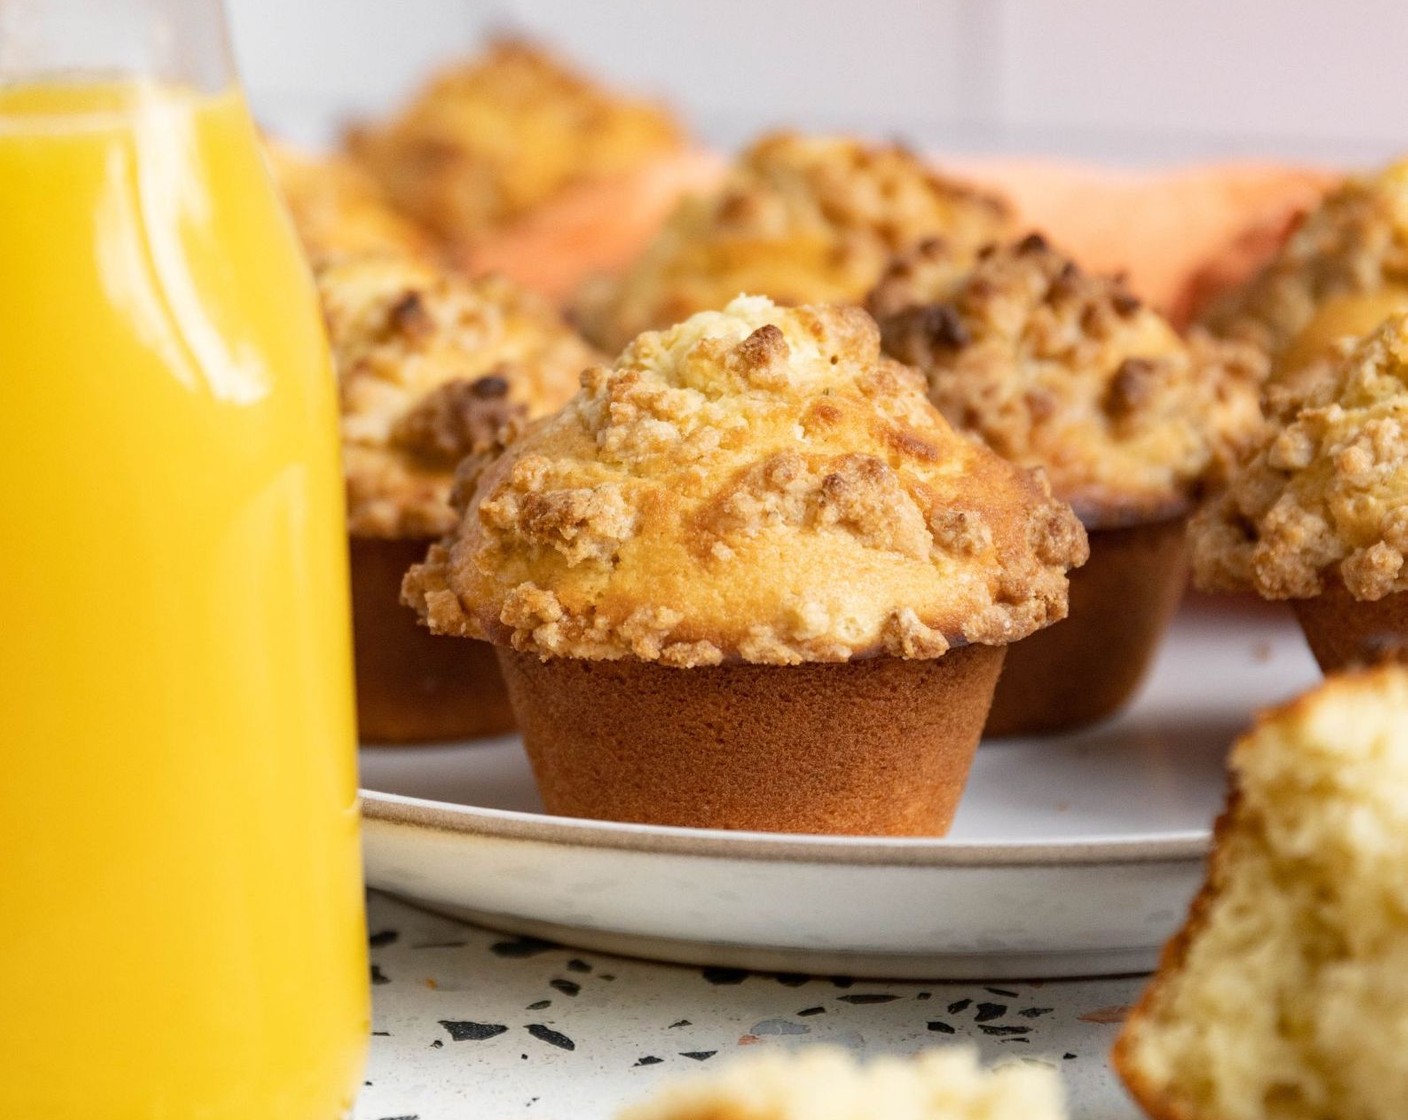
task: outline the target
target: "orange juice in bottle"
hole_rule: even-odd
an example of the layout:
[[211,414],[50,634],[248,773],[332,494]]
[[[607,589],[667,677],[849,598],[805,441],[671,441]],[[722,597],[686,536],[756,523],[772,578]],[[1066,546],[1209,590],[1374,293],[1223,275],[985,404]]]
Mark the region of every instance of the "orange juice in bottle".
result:
[[[368,1000],[358,841],[345,541],[333,382],[313,290],[262,163],[256,131],[224,66],[219,5],[198,0],[26,3],[27,35],[0,24],[0,602],[0,1117],[94,1120],[332,1120],[349,1114],[364,1055]],[[114,20],[79,51],[68,38]],[[81,1054],[63,1040],[82,1034]]]

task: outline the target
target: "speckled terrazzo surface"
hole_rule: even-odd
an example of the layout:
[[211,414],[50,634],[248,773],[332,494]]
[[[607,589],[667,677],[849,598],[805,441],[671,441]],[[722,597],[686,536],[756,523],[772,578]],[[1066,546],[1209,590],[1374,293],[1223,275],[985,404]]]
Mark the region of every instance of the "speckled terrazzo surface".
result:
[[1125,1007],[1138,995],[1142,977],[1029,983],[895,983],[666,965],[590,953],[478,929],[373,893],[369,898],[374,1016],[371,1058],[354,1120],[511,1120],[520,1116],[559,1120],[607,1120],[622,1103],[644,1096],[663,1075],[722,1061],[746,1047],[829,1042],[868,1054],[913,1052],[926,1046],[961,1040],[977,1043],[988,1061],[1019,1058],[1049,1061],[1064,1074],[1077,1120],[1133,1120],[1138,1114],[1110,1073],[1106,1057]]

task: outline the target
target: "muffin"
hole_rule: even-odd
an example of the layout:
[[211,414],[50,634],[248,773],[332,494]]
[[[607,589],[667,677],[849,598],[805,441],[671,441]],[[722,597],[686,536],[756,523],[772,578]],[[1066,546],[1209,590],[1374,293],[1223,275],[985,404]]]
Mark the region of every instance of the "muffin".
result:
[[973,1050],[957,1047],[929,1050],[911,1058],[879,1057],[862,1063],[845,1051],[833,1047],[815,1046],[791,1052],[767,1051],[733,1061],[718,1072],[692,1074],[668,1081],[648,1099],[619,1112],[618,1120],[960,1120],[1065,1120],[1064,1093],[1059,1075],[1049,1066],[1020,1060],[985,1072]]
[[[483,56],[453,65],[435,74],[391,121],[354,126],[345,138],[348,152],[382,187],[395,206],[433,232],[454,253],[467,253],[486,236],[511,225],[582,185],[623,179],[685,149],[685,136],[671,115],[660,106],[618,95],[588,79],[535,45],[507,38],[493,43]],[[629,196],[610,199],[617,206],[629,203]]]
[[1408,636],[1408,572],[1403,565],[1408,546],[1408,314],[1398,314],[1365,339],[1269,431],[1254,454],[1236,471],[1227,489],[1195,519],[1193,530],[1195,578],[1204,590],[1252,590],[1267,600],[1292,600],[1314,655],[1327,673],[1350,663],[1400,655]]
[[892,255],[930,236],[943,235],[958,249],[972,252],[1008,231],[1009,210],[999,199],[939,175],[913,154],[896,145],[872,146],[852,139],[779,133],[763,138],[742,155],[715,194],[684,200],[633,268],[617,280],[590,285],[584,291],[576,314],[585,334],[603,349],[613,353],[642,331],[666,327],[700,311],[720,308],[741,292],[760,293],[786,305],[833,302],[858,303],[880,275]]
[[316,276],[339,376],[351,553],[359,731],[366,742],[407,742],[464,738],[507,730],[513,723],[495,657],[483,643],[451,641],[430,635],[400,603],[399,588],[404,573],[457,519],[448,501],[456,465],[464,455],[492,444],[501,428],[552,411],[574,394],[580,372],[597,357],[547,306],[500,278],[463,281],[401,256],[345,257],[317,269]]
[[1045,468],[1055,494],[1073,507],[1090,535],[1090,562],[1071,578],[1070,620],[1011,649],[987,729],[993,735],[1044,733],[1077,727],[1111,714],[1127,701],[1143,677],[1184,586],[1185,521],[1205,481],[1219,474],[1259,429],[1260,359],[1255,350],[1198,336],[1186,341],[1117,279],[1089,276],[1035,234],[1020,241],[984,250],[974,263],[942,241],[929,241],[896,260],[868,299],[888,354],[923,371],[932,401],[949,421],[1018,465]]
[[273,140],[265,142],[270,166],[308,258],[315,266],[342,257],[381,253],[427,258],[432,252],[431,240],[423,230],[391,208],[375,183],[350,161],[340,156],[315,156]]
[[1043,475],[1014,466],[954,432],[927,400],[919,374],[881,356],[875,323],[858,307],[781,308],[762,297],[739,297],[722,312],[701,313],[666,331],[643,333],[608,367],[587,371],[581,392],[561,411],[462,467],[457,496],[462,522],[405,580],[404,595],[436,633],[495,642],[545,806],[556,814],[661,824],[775,831],[937,835],[949,827],[1007,646],[1065,615],[1068,568],[1086,559],[1086,537],[1068,506],[1052,498]]
[[1396,666],[1328,680],[1321,688],[1261,718],[1231,753],[1233,792],[1217,828],[1207,878],[1181,933],[1165,949],[1160,967],[1119,1037],[1113,1063],[1147,1114],[1156,1120],[1393,1120],[1408,1115],[1408,1066],[1401,1057],[1408,1042],[1408,673]]
[[1332,373],[1337,340],[1367,334],[1395,310],[1408,310],[1408,165],[1407,161],[1392,165],[1373,177],[1350,180],[1328,194],[1286,241],[1277,255],[1244,287],[1213,303],[1203,318],[1208,328],[1220,336],[1240,339],[1259,346],[1271,358],[1271,402],[1278,407],[1276,388],[1287,383],[1296,394]]

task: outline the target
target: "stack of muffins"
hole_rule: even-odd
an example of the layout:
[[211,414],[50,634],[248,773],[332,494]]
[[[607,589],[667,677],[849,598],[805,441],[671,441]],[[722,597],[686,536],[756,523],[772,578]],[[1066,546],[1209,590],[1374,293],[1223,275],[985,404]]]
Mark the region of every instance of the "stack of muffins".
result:
[[[378,743],[464,739],[520,726],[548,810],[570,815],[704,827],[848,833],[941,834],[949,827],[979,735],[1046,734],[1081,727],[1121,710],[1142,680],[1185,586],[1190,518],[1196,574],[1202,585],[1293,599],[1326,668],[1393,653],[1408,621],[1408,526],[1399,492],[1408,325],[1396,319],[1355,350],[1348,341],[1408,302],[1408,170],[1342,185],[1283,242],[1251,222],[1266,263],[1245,285],[1211,294],[1194,327],[1181,331],[1118,277],[1088,273],[990,191],[943,174],[903,147],[843,137],[767,134],[721,171],[663,108],[610,92],[532,46],[508,41],[434,78],[394,120],[351,128],[342,154],[316,159],[275,145],[272,159],[316,273],[341,381],[362,736]],[[1246,272],[1246,239],[1234,242],[1228,274]]]

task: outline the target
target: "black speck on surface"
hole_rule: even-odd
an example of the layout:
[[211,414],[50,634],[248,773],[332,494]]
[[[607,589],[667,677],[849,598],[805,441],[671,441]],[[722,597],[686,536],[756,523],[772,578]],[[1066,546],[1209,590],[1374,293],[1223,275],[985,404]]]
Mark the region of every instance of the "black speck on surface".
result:
[[855,1005],[868,1005],[889,1003],[901,999],[898,995],[886,993],[859,993],[839,996],[837,1000]]
[[371,964],[371,983],[374,985],[382,985],[390,983],[390,979],[383,973],[379,965]]
[[430,1043],[430,1047],[436,1049],[443,1048],[443,1040],[439,1039],[435,1039]]
[[450,941],[429,942],[425,942],[413,944],[411,948],[419,950],[424,949],[451,948],[458,948],[466,946],[469,942],[462,940],[448,940]]
[[1031,1039],[1024,1037],[1008,1037],[999,1039],[999,1043],[1005,1043],[1028,1044],[1029,1046]]
[[617,977],[613,974],[602,974],[600,977],[601,980],[605,982],[613,982]]
[[697,1061],[705,1061],[717,1054],[716,1050],[704,1051],[682,1052],[680,1056]]
[[414,1114],[410,1115],[391,1117],[385,1117],[381,1120],[419,1120],[418,1115]]
[[548,1008],[552,1002],[550,999],[543,999],[527,1005],[526,1010],[540,1010]]
[[1010,1025],[982,1025],[979,1029],[985,1034],[993,1036],[1015,1036],[1029,1034],[1033,1028],[1024,1026]]
[[831,982],[835,987],[844,989],[852,987],[855,982],[853,978],[845,976],[836,976],[831,978]]
[[1015,991],[994,987],[986,987],[985,990],[990,993],[999,996],[1009,998],[1018,998],[1019,993]]
[[673,1029],[692,1025],[691,1021],[686,1019],[680,1019],[670,1024],[668,1029]]
[[398,940],[399,936],[399,932],[393,929],[386,929],[371,934],[368,939],[370,947],[381,947],[392,944]]
[[962,999],[949,1004],[947,1009],[950,1014],[956,1014],[965,1010],[972,1005],[972,999]]
[[569,1037],[542,1024],[529,1024],[526,1028],[532,1037],[558,1048],[569,1051],[575,1050],[575,1042]]
[[925,1001],[932,998],[932,993],[927,991],[920,991],[915,997],[916,1000],[921,1001]]
[[581,985],[574,981],[563,978],[553,978],[550,982],[550,987],[570,997],[574,997],[578,995],[581,990]]
[[1021,1010],[1018,1014],[1024,1017],[1034,1019],[1052,1013],[1054,1009],[1049,1007],[1035,1007]]
[[704,967],[701,972],[703,979],[713,985],[734,985],[742,983],[748,976],[747,970],[721,967]]
[[827,1010],[821,1006],[815,1006],[800,1010],[796,1013],[798,1017],[806,1017],[823,1014]]
[[784,986],[793,988],[803,986],[809,981],[810,977],[806,974],[794,973],[777,973],[774,978],[778,983]]
[[593,965],[583,960],[575,958],[568,961],[566,965],[567,970],[580,973],[590,973]]
[[927,1029],[931,1032],[954,1035],[956,1031],[954,1027],[944,1022],[935,1020],[927,1022]]
[[446,1029],[452,1041],[483,1041],[505,1033],[508,1029],[506,1025],[485,1023],[470,1021],[454,1021],[440,1020],[440,1025]]
[[1075,1060],[1077,1056],[1076,1054],[1069,1052],[1063,1053],[1063,1060]]
[[988,1022],[1003,1017],[1008,1009],[1007,1005],[984,1002],[977,1005],[975,1022],[980,1023]]
[[556,943],[532,937],[520,937],[513,940],[497,942],[490,946],[490,951],[495,955],[503,958],[518,959],[533,957],[560,947]]
[[664,1059],[657,1056],[648,1055],[640,1058],[633,1064],[637,1067],[648,1066],[662,1063]]
[[391,1032],[387,1031],[371,1031],[372,1036],[386,1037],[390,1037]]

